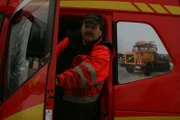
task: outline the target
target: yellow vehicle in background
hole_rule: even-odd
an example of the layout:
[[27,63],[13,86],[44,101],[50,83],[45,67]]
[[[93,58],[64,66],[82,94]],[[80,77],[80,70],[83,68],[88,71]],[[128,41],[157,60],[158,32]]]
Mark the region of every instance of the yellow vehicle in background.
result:
[[149,41],[137,41],[133,47],[133,48],[132,52],[126,52],[123,57],[122,60],[121,65],[122,67],[126,67],[126,69],[129,73],[133,73],[135,69],[136,70],[140,70],[144,72],[143,73],[147,76],[150,76],[152,71],[161,72],[165,72],[170,70],[170,66],[169,59],[168,55],[164,54],[158,54],[157,50],[157,46],[153,41],[147,42]]

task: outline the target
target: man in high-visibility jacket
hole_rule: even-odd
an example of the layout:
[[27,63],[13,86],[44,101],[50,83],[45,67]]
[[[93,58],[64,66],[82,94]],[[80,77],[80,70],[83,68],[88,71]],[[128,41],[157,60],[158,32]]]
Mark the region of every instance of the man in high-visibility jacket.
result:
[[[96,120],[98,116],[96,116],[99,111],[97,103],[99,96],[101,90],[104,82],[108,76],[111,58],[112,58],[114,51],[112,44],[104,37],[105,33],[104,25],[104,21],[101,15],[93,13],[86,15],[82,25],[81,31],[80,29],[79,32],[69,35],[58,44],[57,57],[57,71],[56,86],[57,86],[55,94],[55,103],[54,107],[55,111],[55,119],[66,120]],[[62,96],[57,92],[59,88],[63,88],[63,92],[62,99],[58,99],[58,96]]]

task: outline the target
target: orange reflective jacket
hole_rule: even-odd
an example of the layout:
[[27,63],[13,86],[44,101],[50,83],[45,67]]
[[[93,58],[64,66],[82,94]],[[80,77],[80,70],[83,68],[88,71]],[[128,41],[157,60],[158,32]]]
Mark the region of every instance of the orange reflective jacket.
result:
[[[64,89],[64,93],[63,100],[64,100],[76,103],[87,103],[96,101],[103,86],[104,81],[107,77],[109,72],[110,63],[112,54],[113,54],[113,48],[111,44],[106,40],[102,38],[100,38],[98,42],[91,46],[82,46],[85,47],[81,50],[80,50],[75,54],[73,54],[74,56],[69,67],[61,73],[56,76],[60,79],[60,83],[58,85],[59,87],[63,87]],[[58,44],[57,56],[58,54],[58,60],[63,52],[66,51],[67,48],[71,42],[71,41],[68,37],[64,39]],[[80,44],[75,44],[73,43],[69,49],[69,55],[70,53],[75,51],[74,46]],[[69,60],[69,58],[64,61],[64,63]],[[75,48],[79,50],[80,47]],[[63,62],[61,66],[59,66],[59,67],[63,66]],[[73,41],[77,41],[79,40],[75,40]]]

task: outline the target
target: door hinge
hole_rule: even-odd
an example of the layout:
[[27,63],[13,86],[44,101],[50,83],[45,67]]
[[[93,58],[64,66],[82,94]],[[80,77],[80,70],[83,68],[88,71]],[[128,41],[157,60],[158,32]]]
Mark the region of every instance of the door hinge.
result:
[[104,117],[104,120],[108,120],[108,114],[107,109],[103,109],[102,113]]

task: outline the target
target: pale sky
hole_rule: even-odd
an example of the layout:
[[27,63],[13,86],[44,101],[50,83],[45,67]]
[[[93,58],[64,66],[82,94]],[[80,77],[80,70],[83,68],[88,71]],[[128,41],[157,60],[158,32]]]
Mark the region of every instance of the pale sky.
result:
[[125,22],[120,22],[118,23],[117,24],[117,35],[118,53],[131,52],[134,44],[136,44],[134,43],[141,40],[150,41],[155,41],[155,45],[156,44],[158,49],[158,53],[168,54],[165,48],[160,39],[155,31],[150,25],[142,23]]

